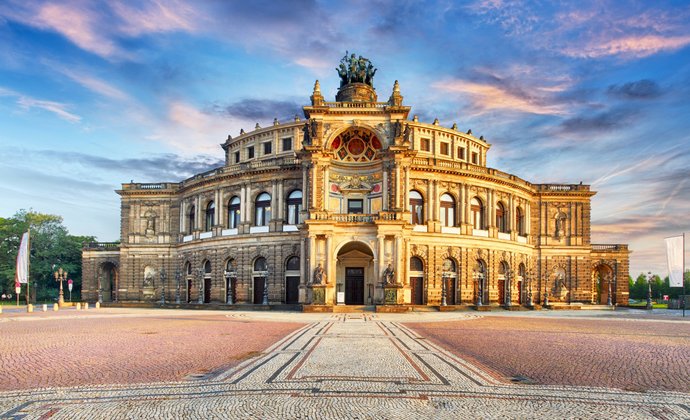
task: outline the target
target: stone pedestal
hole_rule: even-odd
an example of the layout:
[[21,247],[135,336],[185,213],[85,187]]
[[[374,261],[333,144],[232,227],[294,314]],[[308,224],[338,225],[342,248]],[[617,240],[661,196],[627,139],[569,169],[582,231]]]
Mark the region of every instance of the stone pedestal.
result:
[[384,285],[384,305],[396,305],[404,303],[404,295],[402,291],[403,286],[400,284],[396,284],[392,285]]
[[311,285],[312,293],[312,300],[311,305],[326,305],[327,298],[326,300],[327,285]]

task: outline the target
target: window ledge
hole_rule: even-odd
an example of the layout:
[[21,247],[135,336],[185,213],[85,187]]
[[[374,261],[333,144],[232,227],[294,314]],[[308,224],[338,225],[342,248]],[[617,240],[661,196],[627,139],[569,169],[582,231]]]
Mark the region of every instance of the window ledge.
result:
[[443,233],[456,234],[460,234],[461,232],[459,227],[443,226],[441,228],[441,232]]
[[283,225],[283,232],[294,232],[298,231],[298,229],[297,225]]
[[525,236],[517,236],[517,242],[525,244],[527,243],[527,237]]
[[226,229],[222,230],[222,236],[226,236],[237,235],[238,233],[238,229],[236,228],[232,229]]
[[427,225],[414,225],[413,227],[413,231],[416,232],[428,232]]
[[200,235],[200,239],[207,239],[212,237],[213,236],[213,232],[212,231],[208,231],[206,232],[201,232]]
[[498,239],[505,240],[510,240],[511,238],[511,237],[510,233],[500,232],[498,232]]
[[487,230],[473,229],[472,234],[473,236],[484,237],[489,237],[489,231]]
[[269,227],[267,226],[253,226],[251,227],[250,228],[250,233],[265,233],[269,232]]
[[183,237],[183,242],[189,242],[193,240],[193,235],[187,235]]

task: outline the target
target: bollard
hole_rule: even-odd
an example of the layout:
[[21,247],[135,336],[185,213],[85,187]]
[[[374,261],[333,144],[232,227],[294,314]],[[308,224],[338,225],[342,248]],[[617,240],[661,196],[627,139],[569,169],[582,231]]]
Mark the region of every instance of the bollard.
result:
[[57,303],[54,303],[53,306],[53,311],[58,311],[59,307]]
[[2,312],[2,305],[0,305],[0,315]]
[[42,310],[43,312],[47,312],[47,304],[43,304],[42,306]]
[[88,302],[84,302],[83,308],[84,310],[88,310],[89,306]]
[[78,302],[76,304],[76,309],[77,311],[81,310],[81,304],[82,303]]
[[100,302],[96,302],[95,305],[95,309],[99,309],[100,307]]
[[27,311],[28,313],[32,313],[34,310],[33,306],[32,304],[28,304],[27,307]]

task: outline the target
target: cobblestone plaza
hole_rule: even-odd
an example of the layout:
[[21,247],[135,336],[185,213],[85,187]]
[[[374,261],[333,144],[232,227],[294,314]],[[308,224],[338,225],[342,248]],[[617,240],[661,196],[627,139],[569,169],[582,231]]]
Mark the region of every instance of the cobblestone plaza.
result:
[[[0,395],[0,418],[470,418],[690,418],[690,324],[679,318],[629,311],[604,311],[504,313],[410,313],[406,314],[348,313],[309,314],[272,312],[241,312],[104,309],[29,314],[5,310],[0,317],[0,363],[3,373]],[[572,346],[591,362],[589,367],[569,363],[572,356],[562,349]],[[539,358],[532,357],[535,339],[542,347]],[[484,348],[483,358],[477,358],[476,348]]]

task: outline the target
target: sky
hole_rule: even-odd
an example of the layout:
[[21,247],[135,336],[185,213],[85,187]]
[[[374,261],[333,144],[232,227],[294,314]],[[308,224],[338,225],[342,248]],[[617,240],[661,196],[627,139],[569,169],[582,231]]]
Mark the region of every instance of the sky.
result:
[[690,231],[690,4],[686,1],[523,1],[519,0],[435,1],[375,0],[347,1],[229,1],[213,0],[61,1],[2,0],[0,8],[0,217],[11,217],[19,208],[60,215],[72,235],[94,235],[101,241],[119,240],[119,197],[114,191],[123,183],[176,181],[223,164],[222,142],[230,135],[278,120],[289,121],[308,103],[316,78],[327,100],[334,100],[339,81],[335,68],[346,50],[367,57],[378,69],[373,82],[380,100],[387,100],[397,79],[405,102],[424,123],[438,118],[441,124],[484,136],[491,145],[487,165],[536,183],[586,183],[598,192],[592,199],[592,243],[628,243],[631,249],[631,275],[649,271],[666,275],[664,238]]

